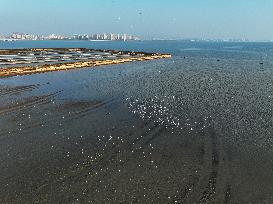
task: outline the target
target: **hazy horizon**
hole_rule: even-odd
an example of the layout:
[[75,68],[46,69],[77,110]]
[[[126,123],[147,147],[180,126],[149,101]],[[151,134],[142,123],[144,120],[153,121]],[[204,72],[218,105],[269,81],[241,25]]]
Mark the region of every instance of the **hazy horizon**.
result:
[[160,38],[163,39],[187,39],[185,38],[223,39],[272,40],[273,38],[273,1],[269,0],[224,0],[220,1],[214,0],[209,0],[205,1],[199,0],[173,0],[165,1],[161,0],[148,2],[143,0],[136,1],[130,0],[104,0],[106,1],[94,0],[90,1],[84,0],[79,1],[67,0],[46,0],[42,1],[27,0],[23,1],[15,0],[0,0],[0,33],[5,35],[15,32],[29,33],[46,35],[52,33],[68,35],[72,35],[76,33],[84,34],[97,33],[126,33],[136,35],[144,39]]

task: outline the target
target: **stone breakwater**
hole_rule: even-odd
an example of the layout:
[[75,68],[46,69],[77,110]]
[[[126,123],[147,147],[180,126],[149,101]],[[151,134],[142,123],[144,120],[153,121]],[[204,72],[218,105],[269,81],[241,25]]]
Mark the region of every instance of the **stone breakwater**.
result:
[[53,64],[47,64],[32,66],[31,65],[27,66],[9,67],[0,69],[0,76],[1,78],[6,77],[8,77],[20,75],[26,75],[30,74],[41,73],[57,71],[67,70],[81,68],[85,68],[99,66],[115,64],[126,63],[130,62],[139,61],[153,60],[158,59],[171,58],[171,55],[167,54],[160,54],[156,53],[148,54],[145,53],[144,56],[135,56],[124,58],[111,59],[101,60],[90,60],[74,62],[59,63]]

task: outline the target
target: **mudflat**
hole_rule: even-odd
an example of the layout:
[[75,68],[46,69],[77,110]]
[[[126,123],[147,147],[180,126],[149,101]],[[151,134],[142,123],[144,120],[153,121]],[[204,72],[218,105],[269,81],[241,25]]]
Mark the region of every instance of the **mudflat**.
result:
[[[273,44],[238,44],[239,47],[249,46],[235,51],[226,50],[219,44],[198,44],[198,48],[204,46],[204,50],[179,51],[188,44],[178,42],[161,42],[162,53],[167,52],[169,47],[176,51],[171,58],[108,65],[103,68],[77,69],[65,71],[0,78],[0,203],[161,203],[272,203],[273,181],[272,109],[273,78],[272,63]],[[144,42],[141,46],[152,47],[159,42]],[[262,65],[260,56],[264,51],[267,55]],[[249,49],[251,54],[244,52]]]

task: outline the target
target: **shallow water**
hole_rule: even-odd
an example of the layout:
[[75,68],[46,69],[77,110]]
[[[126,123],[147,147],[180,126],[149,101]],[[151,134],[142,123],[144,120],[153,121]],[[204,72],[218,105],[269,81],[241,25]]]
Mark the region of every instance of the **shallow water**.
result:
[[0,188],[0,202],[6,203],[172,203],[271,203],[273,198],[272,147],[273,98],[272,55],[273,44],[267,43],[189,43],[176,41],[116,42],[39,41],[35,42],[24,41],[20,42],[0,42],[1,48],[42,47],[87,47],[101,49],[115,49],[170,53],[174,56],[170,59],[114,65],[102,67],[32,75],[0,79],[0,180],[2,184]]

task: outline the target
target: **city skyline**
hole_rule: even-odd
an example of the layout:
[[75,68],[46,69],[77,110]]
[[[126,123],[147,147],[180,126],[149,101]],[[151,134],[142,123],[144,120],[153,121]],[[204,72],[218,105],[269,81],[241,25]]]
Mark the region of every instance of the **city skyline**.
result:
[[127,0],[107,0],[103,1],[95,0],[90,1],[84,0],[79,1],[69,0],[62,0],[56,1],[50,0],[46,0],[42,2],[32,0],[18,1],[0,0],[0,22],[1,28],[0,33],[6,35],[15,31],[46,35],[53,33],[57,33],[61,35],[73,35],[76,31],[79,33],[117,33],[132,33],[142,39],[185,39],[189,38],[206,39],[247,39],[252,41],[259,40],[272,40],[273,38],[273,1],[269,0],[224,0],[220,1],[212,0],[203,1],[199,0],[193,0],[147,1],[141,0],[137,1]]
[[125,41],[136,40],[140,40],[140,38],[136,36],[127,34],[106,33],[84,34],[75,34],[71,36],[66,35],[54,34],[44,35],[40,35],[28,33],[17,32],[13,32],[13,33],[6,36],[4,36],[0,34],[0,40],[107,40],[116,41],[120,40]]
[[100,33],[80,34],[68,35],[53,33],[48,35],[36,34],[17,32],[13,32],[13,33],[6,35],[2,35],[0,32],[0,40],[4,41],[19,40],[92,40],[90,41],[94,40],[119,41],[130,41],[161,40],[175,40],[188,41],[195,42],[199,41],[212,42],[273,42],[273,38],[272,40],[251,40],[244,38],[228,38],[222,39],[200,38],[192,38],[170,39],[159,38],[147,39],[142,39],[137,36],[128,34],[106,33]]

